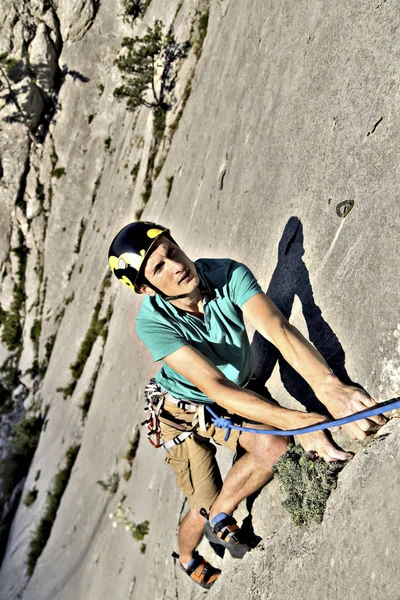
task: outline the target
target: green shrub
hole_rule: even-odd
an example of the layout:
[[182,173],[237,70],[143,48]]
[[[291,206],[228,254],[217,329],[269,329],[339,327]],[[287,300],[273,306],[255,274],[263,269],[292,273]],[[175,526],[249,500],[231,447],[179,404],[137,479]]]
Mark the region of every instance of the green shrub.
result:
[[134,164],[134,165],[131,171],[130,170],[130,174],[132,177],[133,183],[135,183],[136,182],[140,167],[140,160]]
[[157,149],[164,136],[166,120],[166,112],[158,107],[153,110],[153,136],[157,146]]
[[73,380],[70,384],[63,388],[64,387],[58,387],[57,386],[56,391],[62,393],[63,395],[64,400],[68,397],[72,396],[73,393],[77,384],[77,381]]
[[149,521],[145,521],[139,524],[136,524],[133,519],[134,515],[131,509],[128,507],[123,506],[123,499],[118,503],[116,512],[110,513],[109,518],[113,520],[113,526],[115,527],[119,524],[123,525],[126,531],[128,531],[132,534],[133,538],[140,541],[143,540],[144,536],[148,534],[149,530]]
[[272,470],[280,483],[281,491],[286,494],[286,498],[282,503],[288,511],[296,525],[305,525],[313,521],[321,523],[325,510],[327,501],[332,491],[336,488],[338,475],[346,463],[342,462],[326,462],[321,458],[311,458],[302,447],[290,444],[287,449],[286,453],[282,455]]
[[[175,83],[171,66],[175,60],[186,58],[190,45],[189,41],[182,44],[177,43],[171,28],[164,34],[162,21],[156,20],[153,27],[148,27],[146,33],[143,37],[125,37],[122,43],[123,53],[117,58],[116,63],[122,75],[123,84],[114,90],[114,96],[120,100],[125,98],[127,109],[133,111],[142,105],[153,109],[153,146],[150,152],[141,196],[143,205],[147,203],[151,195],[153,183],[161,171],[165,158],[156,166],[155,161],[161,141],[165,138],[166,113],[171,107],[166,100],[166,91],[172,93]],[[162,60],[162,72],[160,76],[161,84],[158,92],[155,85],[156,67]],[[136,213],[139,220],[143,208]],[[137,10],[137,3],[132,8],[130,3],[131,10]],[[135,168],[134,175],[136,181],[137,173]],[[149,99],[149,90],[153,99]]]
[[137,429],[136,430],[133,437],[129,442],[129,447],[124,456],[124,458],[130,463],[128,464],[132,464],[135,458],[139,444],[140,440],[140,431],[141,430]]
[[103,489],[108,492],[112,494],[114,494],[117,492],[120,478],[118,473],[117,472],[113,472],[105,481],[101,480],[97,481],[96,483]]
[[[165,99],[165,91],[172,92],[175,82],[171,66],[174,61],[186,57],[190,46],[189,42],[181,44],[177,43],[171,28],[164,34],[163,29],[163,23],[159,20],[155,20],[153,27],[148,27],[146,33],[143,37],[124,37],[122,43],[123,53],[115,61],[122,77],[123,84],[114,90],[114,96],[119,100],[125,99],[128,110],[135,111],[140,105],[163,111],[169,110],[170,106]],[[159,91],[156,90],[155,82],[157,68],[162,60],[162,71],[160,75],[161,85]],[[149,91],[153,94],[150,100],[148,96]]]
[[[160,105],[161,100],[157,95],[154,87],[155,69],[155,65],[166,44],[166,40],[163,34],[161,21],[155,20],[153,28],[148,27],[146,33],[142,38],[138,37],[124,37],[122,43],[124,54],[118,57],[115,62],[122,75],[123,80],[123,84],[114,90],[114,95],[118,100],[122,99],[126,99],[128,110],[134,110],[142,105],[152,108]],[[149,102],[147,99],[147,91],[152,88],[153,100]]]
[[175,12],[173,21],[175,22],[175,20],[177,17],[183,5],[184,1],[185,0],[180,0],[180,1],[177,7]]
[[209,16],[209,11],[205,11],[200,15],[199,24],[199,36],[194,46],[194,51],[197,59],[199,59],[202,53],[203,46],[205,38],[207,33]]
[[21,459],[25,458],[29,460],[33,455],[36,449],[43,423],[43,418],[41,417],[32,416],[24,419],[20,422],[14,425],[15,435],[13,439],[13,449]]
[[35,320],[30,332],[30,337],[33,343],[36,355],[38,353],[39,343],[41,331],[41,320],[36,319],[38,320]]
[[20,353],[18,352],[6,358],[6,360],[0,368],[1,379],[0,384],[0,408],[2,413],[10,411],[14,405],[12,397],[13,391],[17,388],[19,384],[20,372],[18,368],[18,364]]
[[29,490],[26,495],[24,499],[24,505],[28,507],[30,507],[36,500],[38,494],[38,490],[36,488],[32,488],[34,489]]
[[21,344],[22,334],[22,329],[21,318],[19,312],[22,302],[14,300],[10,307],[10,311],[6,313],[3,323],[3,328],[1,336],[2,341],[10,351],[12,351],[19,348]]
[[75,296],[73,291],[72,294],[66,298],[64,302],[65,302],[65,305],[69,305],[74,299]]
[[76,361],[70,365],[70,369],[75,380],[79,379],[82,373],[93,346],[98,337],[101,333],[106,323],[106,318],[99,319],[99,314],[101,307],[98,302],[95,307],[94,313],[88,330],[83,341],[82,341]]
[[19,281],[14,287],[13,294],[13,300],[9,312],[2,310],[0,316],[0,321],[3,327],[1,338],[3,342],[10,351],[18,350],[21,351],[22,325],[22,314],[25,304],[26,297],[25,292],[25,274],[28,254],[29,250],[25,245],[25,240],[22,232],[21,230],[18,231],[19,245],[11,250],[18,258],[18,267],[17,274]]
[[185,86],[181,101],[181,105],[176,117],[172,124],[168,128],[170,136],[173,136],[179,126],[179,123],[183,114],[186,104],[190,96],[192,89],[192,82],[194,77],[195,71],[193,70],[189,76]]
[[143,205],[146,205],[151,195],[153,183],[153,174],[155,160],[157,153],[158,146],[153,146],[153,148],[149,155],[146,173],[143,191],[141,195]]
[[52,352],[55,342],[57,335],[53,333],[48,339],[45,345],[45,356],[46,362],[49,362]]
[[80,224],[80,228],[78,234],[77,241],[75,245],[74,252],[75,253],[79,254],[81,246],[82,239],[85,231],[86,226],[86,222],[84,218],[82,218]]
[[64,167],[54,167],[50,173],[50,175],[51,177],[59,179],[60,178],[66,174],[66,171]]
[[43,551],[51,532],[61,500],[67,486],[73,466],[81,446],[77,445],[69,448],[66,454],[66,467],[57,473],[55,477],[52,490],[49,495],[44,515],[39,523],[36,531],[30,543],[27,559],[27,575],[32,576],[38,559]]
[[25,238],[23,233],[20,228],[18,231],[18,246],[12,249],[12,251],[18,258],[18,267],[17,274],[21,282],[24,283],[25,281],[25,276],[28,254],[29,256],[29,248],[25,244]]
[[66,388],[57,388],[57,391],[62,392],[65,398],[73,394],[77,381],[80,377],[82,373],[93,346],[100,334],[105,341],[108,331],[107,325],[112,313],[112,305],[109,306],[106,316],[100,319],[99,316],[106,289],[111,285],[111,270],[103,281],[100,291],[98,301],[95,306],[89,328],[81,344],[76,360],[69,367],[72,374],[73,380]]
[[124,13],[124,17],[133,24],[136,19],[140,17],[143,18],[145,14],[147,9],[151,2],[151,0],[121,0],[122,5]]
[[124,470],[122,476],[125,481],[128,481],[130,478],[132,474],[132,472],[131,468],[127,468],[125,469]]
[[30,337],[33,343],[35,355],[31,368],[26,371],[31,373],[32,378],[40,377],[40,367],[38,361],[39,342],[40,338],[41,330],[41,320],[36,319],[34,322],[30,332]]
[[45,355],[44,359],[40,364],[38,370],[38,374],[40,378],[43,378],[46,372],[50,359],[53,349],[57,335],[58,334],[52,334],[48,339],[45,345]]
[[82,411],[82,416],[83,420],[87,418],[87,416],[91,403],[94,392],[95,387],[99,371],[100,370],[96,369],[91,378],[88,390],[84,394],[82,403],[78,406]]
[[149,521],[145,521],[141,523],[136,525],[136,527],[132,532],[133,538],[139,541],[143,540],[145,536],[149,533]]
[[[69,282],[70,281],[75,267],[75,264],[73,264],[67,274],[67,278]],[[63,310],[61,314],[63,317],[64,312]],[[61,318],[60,316],[59,318]]]
[[10,72],[17,67],[20,63],[21,62],[16,59],[8,56],[8,53],[5,52],[0,54],[0,64],[5,70],[8,76],[9,74],[10,76]]

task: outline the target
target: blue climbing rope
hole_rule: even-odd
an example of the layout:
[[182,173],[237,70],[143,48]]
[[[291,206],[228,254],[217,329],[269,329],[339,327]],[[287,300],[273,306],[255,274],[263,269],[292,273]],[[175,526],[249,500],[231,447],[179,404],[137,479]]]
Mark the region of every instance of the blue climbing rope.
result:
[[378,404],[372,408],[368,408],[343,418],[326,421],[302,428],[290,430],[272,430],[243,427],[236,425],[227,417],[219,417],[208,404],[206,408],[212,416],[212,421],[217,428],[226,428],[227,430],[225,437],[225,442],[229,437],[231,429],[258,434],[268,434],[281,436],[292,435],[298,435],[331,428],[333,427],[345,425],[345,424],[380,414],[400,408],[400,397]]

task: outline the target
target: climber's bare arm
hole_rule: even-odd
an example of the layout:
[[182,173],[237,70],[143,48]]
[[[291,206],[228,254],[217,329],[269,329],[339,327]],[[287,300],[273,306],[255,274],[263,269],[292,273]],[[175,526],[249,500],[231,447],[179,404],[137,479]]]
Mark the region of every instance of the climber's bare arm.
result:
[[[209,398],[230,412],[261,423],[285,430],[301,428],[326,420],[326,418],[316,413],[308,413],[284,408],[269,402],[264,398],[249,390],[244,389],[228,380],[217,367],[196,350],[189,346],[184,346],[163,359],[166,364],[186,378]],[[323,432],[319,431],[313,433],[300,435],[299,439],[305,450],[315,451],[327,460],[346,460],[349,456],[335,447]]]
[[[318,398],[327,408],[334,418],[340,418],[377,404],[366,392],[356,387],[343,384],[332,372],[324,359],[312,344],[293,326],[287,320],[272,301],[263,293],[259,293],[248,300],[242,307],[244,315],[258,332],[265,338],[276,346],[284,358],[309,384]],[[345,428],[350,436],[357,439],[364,439],[368,433],[374,431],[387,421],[383,416],[374,416],[369,419],[365,419],[346,425]]]

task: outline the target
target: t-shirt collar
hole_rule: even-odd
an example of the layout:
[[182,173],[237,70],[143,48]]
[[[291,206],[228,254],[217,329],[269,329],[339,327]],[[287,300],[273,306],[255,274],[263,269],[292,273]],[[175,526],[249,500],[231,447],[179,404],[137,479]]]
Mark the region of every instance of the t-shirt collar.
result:
[[195,264],[197,272],[200,282],[198,287],[201,293],[205,295],[204,304],[208,303],[207,302],[216,298],[216,291],[212,285],[207,278],[201,264]]

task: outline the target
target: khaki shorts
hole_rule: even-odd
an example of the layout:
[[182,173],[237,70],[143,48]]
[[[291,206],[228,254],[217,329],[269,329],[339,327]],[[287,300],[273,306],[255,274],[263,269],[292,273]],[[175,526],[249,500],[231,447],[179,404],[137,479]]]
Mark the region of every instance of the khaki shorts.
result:
[[[222,484],[221,474],[215,456],[217,447],[211,443],[211,439],[218,445],[228,447],[231,451],[236,452],[241,431],[231,430],[228,441],[224,441],[226,430],[221,428],[216,428],[214,424],[210,424],[206,432],[201,431],[201,435],[195,433],[186,438],[182,444],[175,446],[167,452],[165,462],[170,465],[174,472],[178,488],[185,494],[191,507],[198,510],[203,507],[208,513],[219,494]],[[174,404],[165,400],[164,409],[181,422],[190,426],[194,415],[179,408]],[[183,432],[172,426],[161,422],[162,439],[165,443]]]
[[[215,458],[216,448],[211,439],[218,445],[228,447],[231,451],[240,453],[239,439],[241,432],[236,430],[231,430],[229,438],[225,443],[224,438],[227,430],[220,428],[216,428],[214,424],[210,424],[205,434],[202,430],[201,435],[193,434],[185,439],[183,443],[172,448],[167,454],[165,462],[170,465],[175,474],[178,487],[186,496],[191,507],[198,510],[203,507],[209,512],[220,492],[222,485],[222,480],[219,468]],[[190,425],[194,415],[190,412],[186,412],[167,400],[168,395],[163,408],[176,418]],[[278,404],[270,395],[266,387],[252,379],[247,387],[274,404]],[[165,442],[169,441],[182,432],[174,427],[161,423],[162,437]],[[243,421],[242,426],[251,426],[255,423]]]

